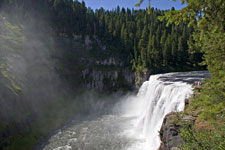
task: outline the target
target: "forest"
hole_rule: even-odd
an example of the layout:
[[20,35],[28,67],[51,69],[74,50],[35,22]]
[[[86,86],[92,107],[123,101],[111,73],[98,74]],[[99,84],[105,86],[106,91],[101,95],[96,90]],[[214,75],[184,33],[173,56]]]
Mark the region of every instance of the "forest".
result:
[[[0,150],[3,149],[30,149],[37,144],[39,140],[58,128],[73,117],[71,112],[79,111],[78,104],[79,100],[75,101],[74,98],[67,96],[67,92],[57,87],[65,85],[42,77],[51,75],[54,69],[42,53],[31,57],[28,55],[21,57],[19,52],[27,52],[31,54],[35,54],[50,49],[57,49],[53,45],[49,43],[57,37],[69,39],[74,39],[78,36],[82,37],[80,43],[84,45],[87,35],[92,40],[91,51],[94,55],[103,58],[107,56],[99,50],[98,40],[106,47],[108,56],[113,55],[123,61],[123,67],[131,70],[137,74],[148,71],[152,74],[176,71],[205,70],[206,69],[212,74],[210,79],[207,79],[205,83],[200,90],[200,94],[192,98],[191,106],[187,108],[186,113],[198,112],[199,120],[216,130],[211,131],[205,130],[200,133],[194,129],[194,124],[185,126],[182,132],[184,135],[185,142],[184,149],[195,149],[196,144],[201,149],[211,141],[205,137],[210,136],[217,138],[221,145],[221,150],[225,147],[222,140],[224,137],[224,107],[225,71],[224,33],[225,29],[224,16],[225,5],[223,1],[219,0],[206,2],[203,0],[196,2],[194,0],[182,2],[187,2],[187,9],[181,10],[176,10],[172,8],[166,11],[153,8],[139,10],[119,7],[111,10],[106,10],[102,8],[95,10],[87,8],[84,1],[72,0],[0,0],[0,85]],[[36,59],[44,60],[46,68],[40,76],[36,75],[41,71],[36,68]],[[30,62],[30,67],[26,66],[26,75],[18,73],[25,67],[16,62],[21,59],[25,62]],[[68,59],[62,63],[68,62],[72,66],[77,66],[73,59]],[[8,65],[12,62],[18,65],[16,71],[11,68],[16,67]],[[79,55],[73,52],[72,57],[79,57]],[[37,40],[36,47],[30,44]],[[38,91],[29,87],[38,87]],[[18,76],[12,75],[14,70]],[[64,114],[70,114],[63,119]],[[45,86],[50,82],[52,86]],[[81,48],[80,51],[85,51],[85,48]],[[46,120],[50,123],[45,126]],[[56,79],[62,77],[52,76]],[[47,90],[53,91],[46,94]],[[62,80],[68,80],[66,76]],[[30,30],[35,28],[35,32]],[[56,120],[48,118],[58,118]],[[13,121],[12,118],[18,118]],[[215,143],[213,148],[217,147]],[[40,77],[41,79],[35,80]],[[34,80],[34,82],[28,82]]]
[[53,20],[54,28],[57,34],[61,36],[73,37],[73,35],[90,35],[92,38],[96,36],[114,53],[120,56],[126,62],[127,66],[132,66],[133,69],[137,71],[141,71],[145,68],[154,72],[160,72],[158,71],[170,67],[174,68],[195,67],[199,67],[198,63],[202,61],[202,52],[197,52],[193,53],[188,50],[188,45],[187,41],[193,42],[192,35],[193,27],[188,27],[186,22],[179,25],[173,24],[167,27],[165,21],[161,22],[157,17],[162,16],[165,12],[155,9],[151,9],[152,13],[150,14],[145,10],[132,10],[118,7],[112,10],[104,10],[103,8],[94,11],[90,8],[85,8],[85,2],[80,3],[77,1],[63,1],[57,0],[51,2],[50,6],[54,15]]
[[[163,70],[170,70],[167,68],[174,68],[174,70],[183,70],[182,69],[190,70],[194,67],[198,68],[199,64],[202,60],[202,53],[199,51],[194,53],[188,49],[188,42],[194,42],[192,35],[193,27],[188,27],[187,23],[181,23],[178,25],[173,24],[166,26],[166,21],[160,21],[157,16],[163,16],[165,11],[163,11],[152,8],[150,15],[147,10],[137,10],[126,8],[128,9],[118,7],[112,10],[105,10],[102,8],[94,11],[90,8],[86,8],[84,0],[83,2],[68,0],[40,0],[35,2],[35,4],[24,1],[23,3],[12,1],[8,9],[19,9],[21,6],[24,10],[23,15],[27,17],[32,14],[32,17],[41,17],[41,19],[48,19],[49,23],[55,35],[65,37],[72,38],[77,35],[82,35],[84,41],[85,35],[89,35],[92,39],[98,37],[106,47],[110,49],[112,54],[113,53],[125,60],[127,66],[140,71],[145,68],[153,72],[163,72]],[[174,7],[170,9],[174,12]]]

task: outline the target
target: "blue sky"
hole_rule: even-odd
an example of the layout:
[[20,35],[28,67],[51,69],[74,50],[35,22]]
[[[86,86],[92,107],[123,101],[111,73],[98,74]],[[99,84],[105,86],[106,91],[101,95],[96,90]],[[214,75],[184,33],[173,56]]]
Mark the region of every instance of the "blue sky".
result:
[[[117,7],[119,5],[121,7],[130,8],[134,8],[139,9],[134,5],[139,2],[139,0],[84,0],[87,7],[91,7],[94,10],[103,7],[105,9],[110,9],[110,10]],[[162,10],[171,9],[171,7],[175,7],[176,10],[183,8],[185,6],[180,4],[180,0],[178,0],[175,2],[174,2],[170,0],[151,0],[151,7],[158,8]],[[148,0],[144,0],[144,2],[141,6],[140,8],[146,8],[148,4]],[[81,1],[83,0],[78,0]]]

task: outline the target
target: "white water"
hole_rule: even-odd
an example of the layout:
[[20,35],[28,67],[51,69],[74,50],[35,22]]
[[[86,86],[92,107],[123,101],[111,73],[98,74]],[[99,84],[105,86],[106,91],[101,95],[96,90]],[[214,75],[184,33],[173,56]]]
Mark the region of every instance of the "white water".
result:
[[209,75],[207,72],[189,72],[187,73],[173,73],[157,75],[154,75],[150,77],[149,81],[144,82],[136,96],[128,96],[122,99],[119,103],[115,104],[111,113],[96,118],[92,118],[72,126],[64,131],[60,131],[49,139],[49,144],[44,147],[44,150],[116,150],[157,150],[160,145],[159,132],[165,115],[171,112],[183,111],[184,107],[185,99],[190,97],[192,93],[192,85],[194,81],[202,81],[205,77]]
[[[136,116],[138,118],[134,122],[135,126],[131,135],[132,136],[141,138],[145,140],[145,146],[142,148],[145,150],[156,150],[160,145],[159,131],[161,127],[164,118],[167,113],[172,112],[184,111],[184,103],[185,99],[190,97],[192,93],[192,86],[189,84],[181,82],[160,81],[158,78],[163,75],[155,75],[150,77],[149,81],[145,81],[139,90],[137,97],[129,101],[135,106],[132,106],[135,110],[133,114],[128,110],[127,114]],[[129,105],[126,109],[130,110]],[[173,74],[166,74],[170,76]]]

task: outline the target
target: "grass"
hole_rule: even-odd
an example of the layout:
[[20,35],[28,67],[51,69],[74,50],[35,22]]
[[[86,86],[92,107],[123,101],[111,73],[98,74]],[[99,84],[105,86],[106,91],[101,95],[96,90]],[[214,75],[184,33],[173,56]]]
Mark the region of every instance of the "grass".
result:
[[181,150],[224,150],[225,148],[225,113],[225,102],[223,101],[215,101],[214,98],[214,93],[211,93],[207,91],[210,90],[209,81],[205,81],[203,85],[198,89],[196,89],[194,93],[197,93],[190,99],[190,103],[185,109],[185,114],[191,115],[196,117],[196,119],[194,123],[190,122],[182,122],[181,134],[180,134],[184,140],[184,144],[180,146]]

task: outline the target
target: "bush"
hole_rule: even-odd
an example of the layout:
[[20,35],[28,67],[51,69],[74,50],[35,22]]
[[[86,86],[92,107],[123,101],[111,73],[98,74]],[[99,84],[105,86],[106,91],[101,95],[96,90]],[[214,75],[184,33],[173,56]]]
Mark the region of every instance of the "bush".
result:
[[215,129],[213,130],[205,130],[197,131],[194,129],[194,125],[192,124],[193,125],[188,125],[184,126],[181,130],[181,134],[180,134],[184,140],[184,144],[179,147],[183,150],[224,150],[225,148],[225,126],[224,124],[220,125],[215,125]]

